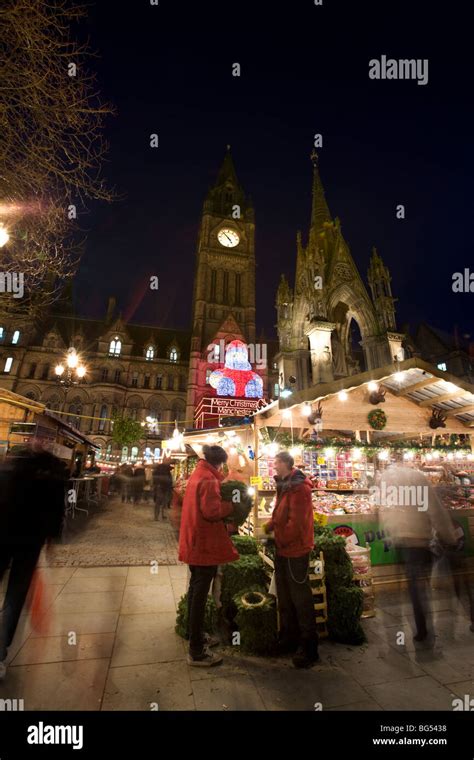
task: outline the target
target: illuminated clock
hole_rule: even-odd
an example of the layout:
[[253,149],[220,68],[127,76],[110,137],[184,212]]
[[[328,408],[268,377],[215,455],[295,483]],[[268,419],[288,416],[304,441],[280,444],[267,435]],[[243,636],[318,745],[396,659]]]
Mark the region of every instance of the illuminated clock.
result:
[[234,229],[227,228],[223,228],[219,230],[217,237],[220,244],[226,247],[231,248],[237,246],[240,240],[239,235]]

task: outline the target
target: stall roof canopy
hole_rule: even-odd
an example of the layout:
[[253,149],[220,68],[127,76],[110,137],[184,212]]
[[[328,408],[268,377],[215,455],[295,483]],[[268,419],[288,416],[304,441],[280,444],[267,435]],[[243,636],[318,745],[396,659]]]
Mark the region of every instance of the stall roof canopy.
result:
[[79,431],[74,427],[68,423],[63,420],[60,416],[49,410],[45,409],[44,414],[48,417],[54,420],[73,438],[80,443],[86,443],[93,448],[98,449],[101,447],[93,441],[87,436]]
[[34,412],[43,412],[45,409],[45,405],[33,400],[13,392],[4,388],[0,389],[0,404],[5,403],[28,409]]
[[[367,412],[376,407],[369,404],[366,384],[372,381],[387,391],[386,402],[378,407],[393,413],[392,430],[397,424],[400,431],[414,432],[422,428],[427,435],[431,430],[427,423],[434,409],[441,411],[446,418],[446,427],[437,429],[439,433],[447,432],[468,433],[474,426],[474,385],[446,372],[418,358],[412,358],[405,361],[337,380],[330,383],[319,384],[298,392],[285,399],[280,399],[255,414],[254,419],[259,426],[267,425],[272,426],[282,424],[286,427],[284,411],[289,409],[301,415],[301,404],[327,400],[322,409],[328,406],[336,410],[337,395],[344,390],[348,395],[348,402],[353,401],[363,408],[363,415],[359,414],[360,419],[355,419],[354,408],[342,410],[339,402],[340,412],[333,415],[336,429],[369,429],[365,423]],[[292,421],[293,425],[309,426],[302,416]],[[332,420],[323,412],[324,427],[332,428]],[[406,418],[411,407],[413,417]],[[358,428],[350,427],[352,422],[359,424]]]

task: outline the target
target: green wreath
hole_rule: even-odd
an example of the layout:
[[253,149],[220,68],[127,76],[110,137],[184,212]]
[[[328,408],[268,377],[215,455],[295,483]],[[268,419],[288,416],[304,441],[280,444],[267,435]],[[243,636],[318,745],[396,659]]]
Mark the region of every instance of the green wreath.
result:
[[368,421],[372,428],[376,430],[381,430],[386,427],[387,421],[387,417],[384,411],[380,409],[376,409],[369,412],[368,417]]

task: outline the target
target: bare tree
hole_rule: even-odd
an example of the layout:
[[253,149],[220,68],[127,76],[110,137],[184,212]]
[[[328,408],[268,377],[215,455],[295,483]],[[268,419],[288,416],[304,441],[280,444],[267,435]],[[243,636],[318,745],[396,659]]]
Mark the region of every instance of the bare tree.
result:
[[114,193],[106,186],[101,170],[108,146],[104,136],[105,118],[113,111],[109,104],[102,102],[94,74],[87,68],[93,55],[87,43],[73,39],[72,29],[86,14],[86,6],[74,6],[67,0],[3,0],[0,12],[0,220],[11,237],[1,251],[0,268],[1,272],[20,272],[24,274],[25,296],[19,300],[6,293],[0,295],[0,312],[33,316],[53,302],[76,271],[81,252],[80,220],[87,211],[87,202],[94,199],[111,201]]

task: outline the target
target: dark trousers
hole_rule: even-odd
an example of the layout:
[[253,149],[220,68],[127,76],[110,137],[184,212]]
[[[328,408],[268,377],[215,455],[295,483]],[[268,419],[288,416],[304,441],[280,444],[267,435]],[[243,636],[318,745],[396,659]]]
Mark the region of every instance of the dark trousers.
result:
[[3,607],[0,611],[0,661],[5,660],[7,653],[7,648],[11,645],[18,623],[19,618],[27,595],[42,546],[42,544],[25,547],[11,547],[4,544],[0,546],[0,580],[1,580],[11,560],[12,561],[6,594]]
[[204,647],[204,623],[206,603],[211,584],[217,572],[217,565],[213,566],[190,566],[191,575],[188,592],[188,618],[189,652],[193,658],[198,658],[203,655]]
[[280,622],[280,641],[285,644],[292,645],[296,648],[300,646],[307,650],[309,654],[316,654],[318,646],[318,637],[313,597],[308,574],[310,554],[306,554],[296,558],[288,558],[275,555],[275,574]]
[[416,628],[419,635],[425,635],[427,632],[427,616],[429,612],[429,602],[428,581],[431,575],[433,555],[428,548],[420,547],[402,547],[402,555],[405,563],[408,580],[408,587],[413,609]]

